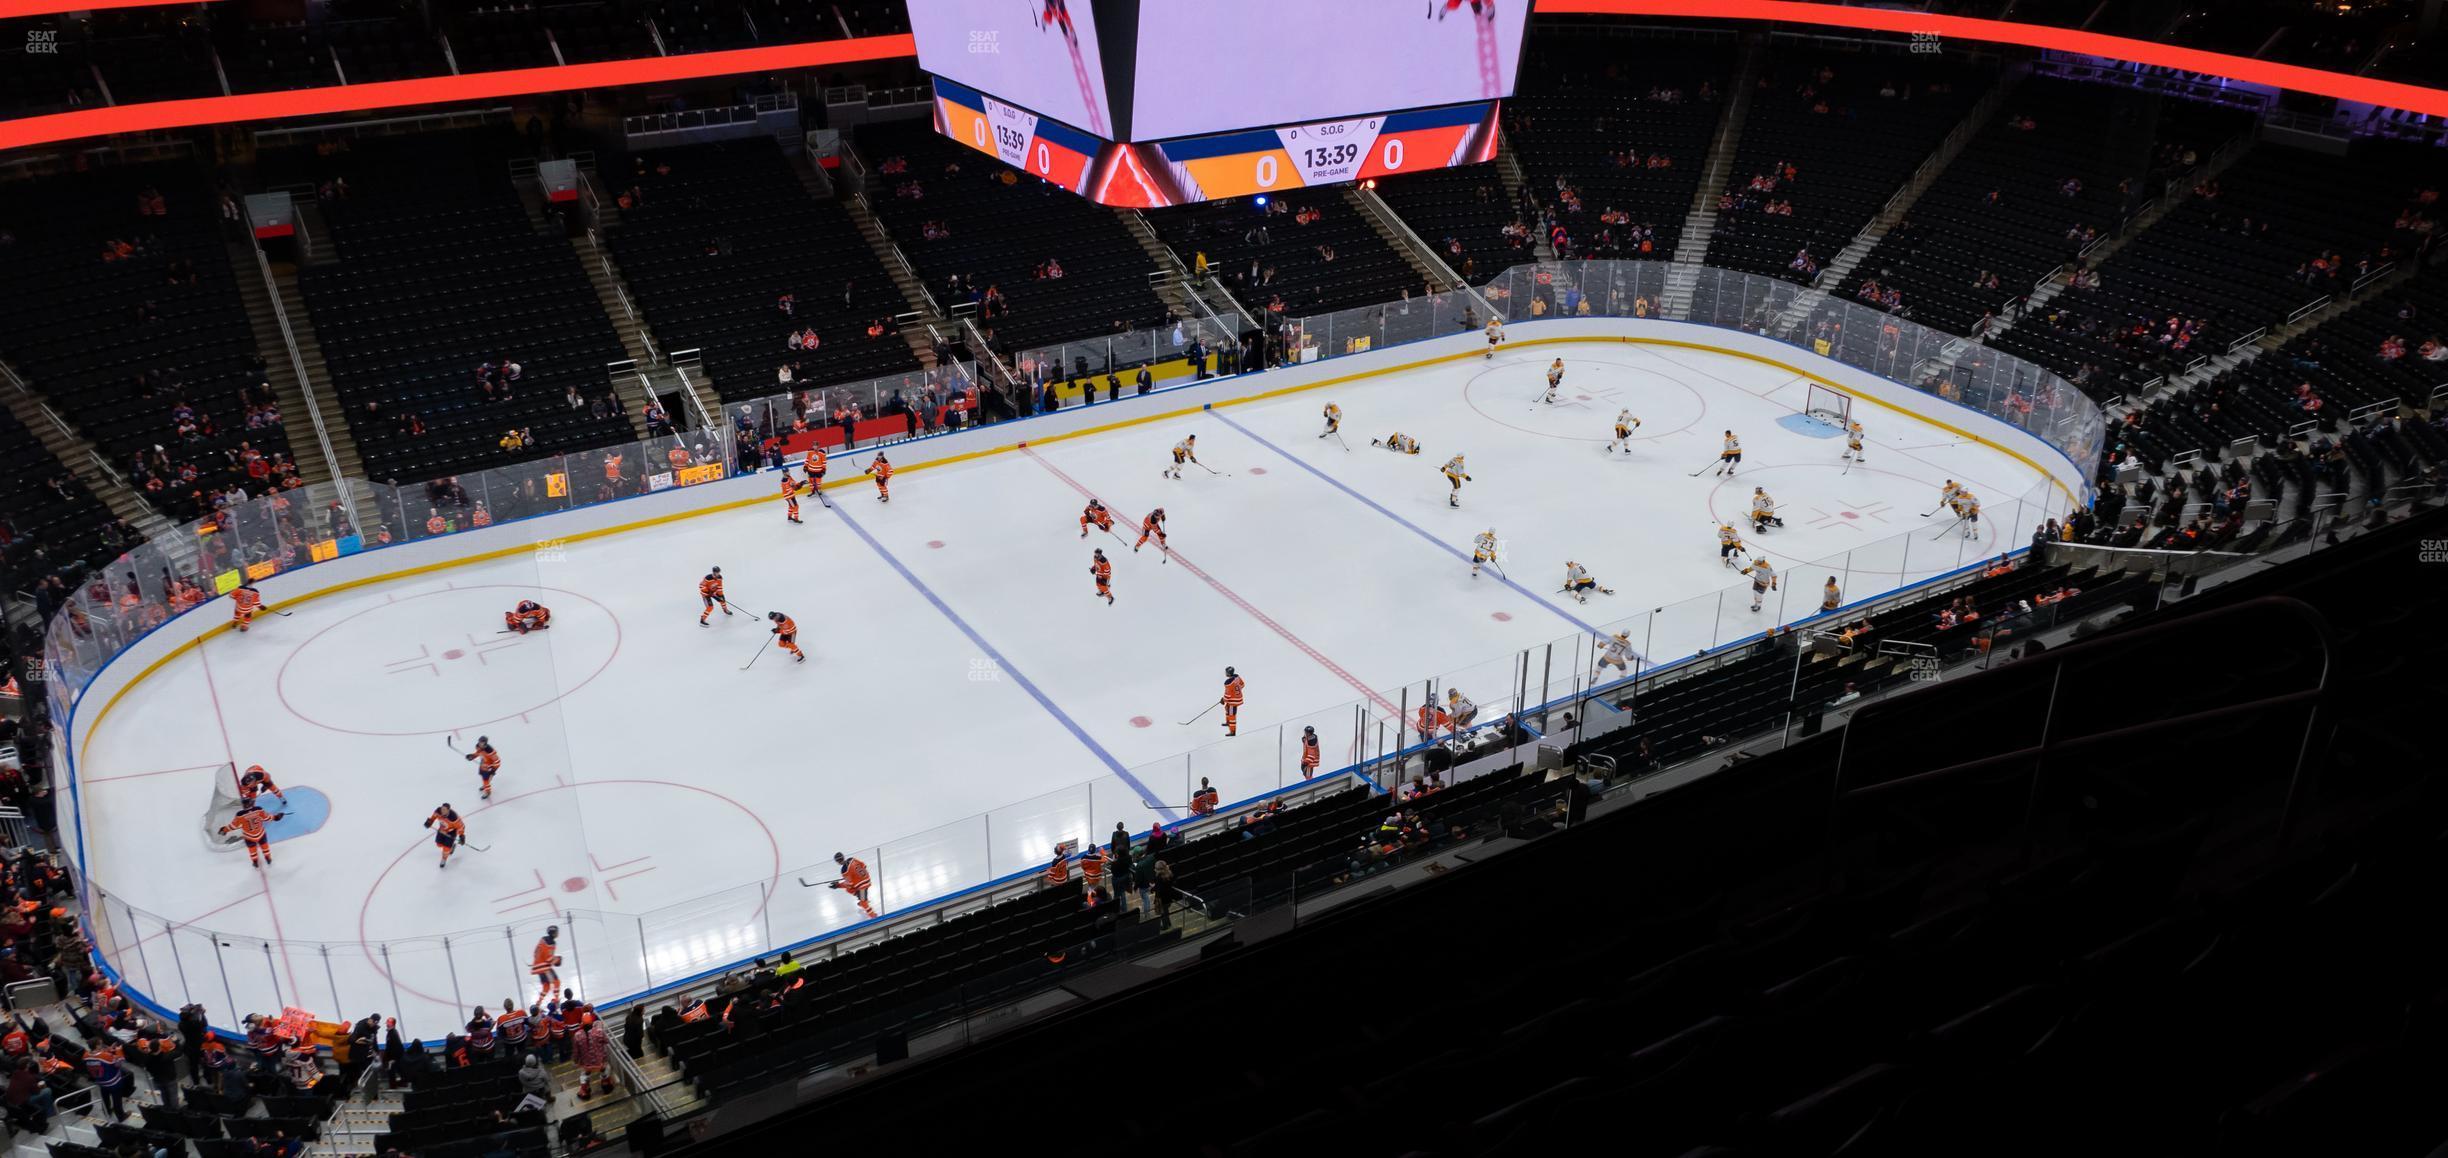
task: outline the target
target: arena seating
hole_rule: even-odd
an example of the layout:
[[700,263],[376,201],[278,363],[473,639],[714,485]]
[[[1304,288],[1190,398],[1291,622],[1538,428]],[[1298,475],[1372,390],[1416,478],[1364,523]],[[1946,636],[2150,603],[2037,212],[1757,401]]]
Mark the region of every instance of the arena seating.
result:
[[454,57],[464,71],[473,72],[556,65],[546,23],[536,12],[528,10],[480,10],[458,14],[446,28]]
[[[1592,256],[1600,215],[1611,208],[1627,215],[1631,226],[1647,226],[1655,238],[1648,247],[1621,241],[1626,227],[1615,227],[1621,256],[1666,259],[1675,249],[1722,113],[1724,94],[1718,90],[1732,73],[1732,43],[1532,32],[1518,97],[1506,104],[1507,125],[1526,178],[1524,193],[1544,205],[1559,206],[1559,182],[1577,189],[1583,211],[1558,215],[1570,235],[1581,245],[1574,256]],[[1618,164],[1627,149],[1641,158],[1638,164]],[[1650,168],[1652,157],[1670,158],[1671,167]]]
[[[1211,274],[1222,278],[1230,292],[1250,311],[1297,317],[1382,303],[1419,289],[1417,274],[1336,189],[1289,191],[1272,197],[1262,211],[1252,199],[1242,198],[1148,211],[1145,216],[1164,242],[1188,265],[1200,251],[1208,256]],[[1315,214],[1306,225],[1300,217]]]
[[[950,293],[947,280],[957,274],[978,293],[996,287],[1008,302],[1008,314],[978,317],[979,328],[998,351],[1011,351],[1161,324],[1171,313],[1147,283],[1156,264],[1109,209],[1013,171],[998,162],[939,137],[923,120],[868,123],[857,128],[857,149],[870,168],[868,202],[947,311],[972,297]],[[906,159],[909,172],[892,176],[881,171],[888,159]],[[931,220],[950,230],[948,236],[926,241],[923,228]],[[1037,269],[1050,261],[1059,262],[1063,278],[1037,278]],[[902,196],[897,190],[912,183],[923,193],[917,198]]]
[[341,19],[327,22],[322,30],[342,74],[353,84],[451,74],[450,62],[443,57],[439,43],[414,20],[399,18],[376,19]]
[[[568,388],[591,399],[612,393],[605,366],[626,358],[567,240],[538,233],[510,184],[506,162],[523,150],[506,127],[416,137],[369,139],[329,158],[295,154],[264,159],[266,173],[346,177],[350,195],[323,203],[339,261],[304,269],[300,285],[314,320],[342,411],[346,414],[370,476],[379,481],[413,482],[555,453],[606,446],[636,437],[620,414],[599,418],[565,403]],[[524,371],[507,401],[485,401],[475,373],[482,363],[518,362]],[[529,430],[536,445],[515,453],[499,444],[512,427]],[[407,424],[412,415],[424,428],[418,435]]]
[[81,38],[64,38],[53,52],[13,52],[11,67],[0,71],[0,111],[13,116],[35,115],[64,111],[73,107],[87,107],[102,104],[101,92],[93,84],[88,47]]
[[340,77],[333,67],[330,45],[320,30],[301,23],[282,25],[267,25],[231,30],[218,37],[220,62],[234,92],[269,92],[337,85]]
[[[2416,250],[2420,240],[2391,226],[2401,212],[2420,210],[2415,198],[2447,173],[2427,149],[2367,140],[2349,160],[2263,143],[2200,192],[2175,191],[2184,201],[2097,266],[2099,288],[2069,288],[1994,344],[2071,377],[2086,363],[2110,373],[2094,378],[2110,393],[2130,392],[2163,368],[2222,352],[2238,338],[2283,323],[2301,306],[2347,291],[2360,275]],[[2159,342],[2171,317],[2200,320],[2202,328],[2190,341]]]
[[[1898,53],[1842,52],[1811,45],[1772,51],[1749,108],[1725,186],[1733,204],[1721,203],[1709,244],[1708,264],[1808,283],[1813,276],[1790,269],[1798,251],[1806,250],[1822,265],[1843,250],[1997,79],[1992,70],[1956,65],[1943,56],[1911,56]],[[1790,205],[1790,215],[1766,212],[1776,202]],[[1794,167],[1795,179],[1783,179],[1781,167]]]
[[522,1059],[506,1055],[465,1068],[423,1070],[405,1096],[403,1109],[390,1115],[387,1131],[375,1139],[378,1147],[395,1147],[421,1155],[457,1152],[481,1156],[505,1151],[523,1156],[548,1152],[544,1115],[536,1110],[520,1116],[507,1113],[522,1097],[517,1074]]
[[[1844,282],[1840,292],[1853,299],[1866,280],[1902,292],[1902,309],[1917,321],[1955,333],[1968,333],[1984,315],[2031,291],[2038,278],[2075,257],[2083,243],[2068,231],[2091,230],[2104,237],[2117,227],[2122,202],[2117,186],[2124,176],[2100,147],[2100,138],[2121,95],[2107,88],[2037,78],[2025,81],[2007,102],[2005,115],[1983,128],[1905,215],[1909,226],[1890,231]],[[1998,278],[1996,290],[1975,286],[1975,276],[1985,271]],[[2071,197],[2061,187],[2069,178],[2082,183]],[[2016,127],[2025,118],[2033,128]]]
[[[0,526],[7,528],[6,542],[0,545],[0,578],[9,592],[31,590],[43,577],[58,572],[73,587],[87,568],[106,564],[119,552],[105,543],[101,531],[114,521],[108,510],[10,413],[0,408],[0,456],[13,465],[0,485]],[[61,485],[57,492],[49,485],[55,478]]]
[[[228,254],[216,197],[193,164],[163,163],[64,175],[0,187],[0,227],[14,234],[7,251],[12,276],[0,282],[0,345],[20,374],[89,439],[160,511],[176,520],[199,517],[210,493],[236,484],[260,495],[291,446],[279,422],[261,418],[259,404],[271,402]],[[140,194],[159,192],[160,215],[140,211]],[[260,456],[266,474],[250,479],[245,456]],[[125,256],[102,257],[107,241],[126,245]],[[190,407],[194,425],[183,429],[176,411]]]
[[221,95],[222,89],[213,65],[209,28],[192,22],[168,27],[157,34],[95,39],[90,48],[96,64],[102,68],[114,98],[122,104]]
[[[821,385],[914,370],[916,359],[890,319],[907,308],[889,277],[840,205],[813,200],[770,137],[653,152],[606,167],[606,184],[641,188],[643,202],[623,211],[607,240],[655,336],[670,350],[702,349],[706,372],[726,400],[754,399],[778,393],[777,366],[795,364],[794,382]],[[786,335],[812,326],[822,342],[812,354],[786,348]],[[786,291],[796,297],[792,314],[781,314],[776,302]],[[865,329],[878,318],[887,322],[883,336],[870,338]],[[842,300],[845,282],[852,288],[847,308]]]
[[1518,219],[1497,167],[1491,164],[1433,171],[1381,180],[1377,192],[1427,244],[1435,248],[1446,265],[1469,280],[1482,280],[1513,265],[1533,260],[1527,223],[1517,242],[1504,235],[1504,229]]

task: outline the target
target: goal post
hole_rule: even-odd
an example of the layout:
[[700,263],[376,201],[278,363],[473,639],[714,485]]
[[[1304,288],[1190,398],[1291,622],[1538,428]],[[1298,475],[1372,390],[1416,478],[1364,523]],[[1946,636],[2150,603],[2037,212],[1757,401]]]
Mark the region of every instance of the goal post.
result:
[[238,833],[224,833],[219,830],[237,816],[240,801],[237,772],[233,763],[224,763],[213,768],[213,785],[206,811],[202,819],[201,833],[208,847],[217,851],[238,850],[244,842]]
[[1806,417],[1841,430],[1845,428],[1850,419],[1851,396],[1812,381],[1808,386],[1805,405],[1803,412]]

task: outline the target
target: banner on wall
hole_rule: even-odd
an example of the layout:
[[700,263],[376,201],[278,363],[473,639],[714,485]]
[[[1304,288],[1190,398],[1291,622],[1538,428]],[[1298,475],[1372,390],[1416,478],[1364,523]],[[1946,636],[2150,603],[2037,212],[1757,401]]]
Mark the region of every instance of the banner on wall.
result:
[[546,490],[548,497],[561,498],[569,495],[567,475],[562,472],[554,472],[546,475]]
[[719,463],[708,463],[681,469],[675,476],[679,485],[689,486],[721,479],[725,474],[723,465]]

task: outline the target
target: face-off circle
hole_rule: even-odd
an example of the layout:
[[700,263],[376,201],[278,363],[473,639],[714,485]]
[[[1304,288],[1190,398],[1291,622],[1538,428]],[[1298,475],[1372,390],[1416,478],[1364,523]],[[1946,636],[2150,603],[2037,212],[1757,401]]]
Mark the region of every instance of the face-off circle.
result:
[[[619,650],[621,631],[617,620],[605,605],[571,590],[515,584],[446,587],[373,605],[325,626],[296,647],[282,663],[275,681],[280,701],[297,718],[331,731],[362,735],[412,736],[463,731],[521,717],[577,691],[605,671]],[[525,635],[502,633],[502,612],[531,597],[553,610],[551,627]]]
[[1506,365],[1481,370],[1464,385],[1465,401],[1482,417],[1501,426],[1531,434],[1570,441],[1603,444],[1611,440],[1613,420],[1619,410],[1629,409],[1643,424],[1632,434],[1635,442],[1651,441],[1693,427],[1706,417],[1707,405],[1699,391],[1647,365],[1597,358],[1567,358],[1564,383],[1557,404],[1544,403],[1546,364]]

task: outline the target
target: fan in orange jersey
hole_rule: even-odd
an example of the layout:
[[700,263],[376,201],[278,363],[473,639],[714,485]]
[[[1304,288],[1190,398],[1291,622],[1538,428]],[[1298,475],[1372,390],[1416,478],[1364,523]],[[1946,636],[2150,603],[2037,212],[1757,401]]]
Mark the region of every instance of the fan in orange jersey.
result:
[[1228,736],[1237,736],[1237,713],[1244,700],[1244,681],[1231,666],[1225,669],[1222,702],[1225,709],[1224,725]]
[[263,604],[260,595],[251,581],[243,582],[231,592],[233,606],[231,622],[235,629],[242,633],[247,631],[253,617]]
[[604,473],[606,481],[616,485],[621,481],[623,460],[623,454],[616,451],[607,453],[604,462]]
[[268,813],[259,806],[250,801],[242,804],[234,819],[219,830],[224,834],[235,832],[241,836],[249,855],[251,864],[260,867],[272,863],[266,826],[269,822],[281,819],[286,813]]
[[1148,542],[1151,536],[1157,541],[1161,552],[1169,552],[1164,524],[1166,517],[1164,509],[1160,507],[1150,512],[1143,521],[1143,529],[1133,549],[1135,553]]
[[786,467],[783,471],[779,486],[786,503],[786,520],[795,524],[803,522],[799,514],[799,504],[796,496],[801,485],[791,474]]
[[872,882],[867,866],[860,860],[837,852],[833,858],[842,873],[838,880],[829,883],[831,888],[848,892],[854,897],[860,909],[871,917],[878,915],[867,898]]
[[879,453],[864,472],[873,476],[877,484],[879,501],[889,502],[889,480],[894,471],[893,467],[882,453]]
[[471,527],[482,528],[492,526],[494,520],[485,504],[478,501],[471,512]]
[[1104,598],[1110,606],[1115,602],[1110,587],[1112,569],[1110,561],[1104,556],[1101,549],[1094,550],[1091,573],[1096,585],[1096,594]]
[[549,627],[551,614],[549,609],[532,600],[520,600],[515,609],[504,614],[506,629],[522,634]]
[[768,612],[768,617],[775,625],[772,629],[772,633],[777,636],[779,644],[787,651],[793,654],[797,661],[804,662],[806,655],[795,641],[796,633],[796,625],[793,619],[780,611]]
[[1113,524],[1112,514],[1099,499],[1091,498],[1080,516],[1080,538],[1087,538],[1092,526],[1099,530],[1110,532]]
[[269,792],[286,803],[285,793],[275,784],[261,765],[251,765],[239,780],[237,789],[241,803],[252,803],[260,793]]
[[829,502],[822,494],[822,485],[828,469],[828,454],[821,445],[812,445],[805,453],[802,463],[808,490],[819,498],[820,503],[829,507]]
[[489,737],[480,736],[475,743],[473,750],[465,754],[464,759],[477,762],[480,779],[480,798],[489,800],[492,793],[491,779],[500,771],[501,761],[498,751],[489,743]]
[[445,868],[455,848],[466,839],[465,823],[447,802],[434,809],[422,826],[432,830],[434,843],[441,851],[439,866]]
[[1310,779],[1315,775],[1320,763],[1320,742],[1313,726],[1305,726],[1301,737],[1302,751],[1300,762],[1301,772],[1304,779]]
[[537,978],[540,995],[538,1001],[549,1001],[560,980],[556,969],[563,959],[557,950],[558,926],[550,926],[534,947],[531,957],[530,973]]
[[719,566],[714,566],[700,582],[699,587],[703,607],[700,620],[700,626],[708,626],[708,619],[718,604],[726,617],[734,614],[725,595],[723,578]]

